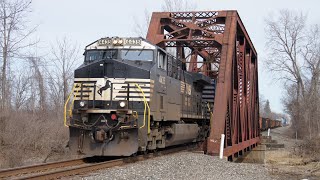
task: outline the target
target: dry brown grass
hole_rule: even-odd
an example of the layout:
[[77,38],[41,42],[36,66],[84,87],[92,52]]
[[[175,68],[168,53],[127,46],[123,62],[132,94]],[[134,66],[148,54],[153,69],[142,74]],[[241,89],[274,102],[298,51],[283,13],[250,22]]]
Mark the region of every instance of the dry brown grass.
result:
[[63,122],[62,117],[54,114],[46,113],[15,112],[11,112],[9,116],[7,117],[6,126],[3,136],[4,140],[4,145],[0,149],[0,160],[1,164],[0,168],[5,168],[26,165],[33,163],[46,162],[51,156],[58,155],[64,155],[67,151],[66,147],[68,139],[68,128],[63,126]]
[[320,138],[314,138],[311,140],[306,140],[301,144],[299,148],[301,156],[306,157],[304,158],[309,158],[311,162],[319,162],[320,160]]

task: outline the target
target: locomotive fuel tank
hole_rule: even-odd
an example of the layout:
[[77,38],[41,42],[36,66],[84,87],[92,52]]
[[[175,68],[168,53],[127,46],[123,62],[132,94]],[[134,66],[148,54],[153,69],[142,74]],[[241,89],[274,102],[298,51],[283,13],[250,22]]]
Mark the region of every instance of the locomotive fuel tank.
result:
[[168,139],[166,140],[166,144],[167,146],[171,146],[175,145],[182,144],[190,142],[195,142],[198,136],[200,129],[197,124],[173,124],[170,129]]

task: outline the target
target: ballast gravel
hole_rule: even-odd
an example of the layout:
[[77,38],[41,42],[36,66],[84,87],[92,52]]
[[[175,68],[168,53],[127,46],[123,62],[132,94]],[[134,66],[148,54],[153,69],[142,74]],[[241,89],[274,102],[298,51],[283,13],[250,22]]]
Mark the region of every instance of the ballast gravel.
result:
[[214,157],[202,154],[189,152],[182,152],[174,154],[158,157],[151,159],[121,166],[114,167],[104,170],[97,171],[91,174],[88,174],[71,178],[74,179],[116,179],[123,180],[127,179],[132,180],[158,180],[162,179],[167,180],[177,179],[186,180],[209,180],[207,179],[219,180],[272,180],[277,178],[269,176],[268,171],[264,165],[258,164],[236,163],[218,159],[218,157]]

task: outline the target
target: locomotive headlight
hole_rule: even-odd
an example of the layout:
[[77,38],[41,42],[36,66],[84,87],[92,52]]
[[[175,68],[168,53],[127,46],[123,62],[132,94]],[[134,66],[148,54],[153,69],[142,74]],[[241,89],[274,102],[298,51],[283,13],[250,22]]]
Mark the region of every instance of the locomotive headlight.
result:
[[126,103],[123,101],[122,100],[119,104],[119,106],[123,108],[124,107],[126,106]]
[[85,107],[85,101],[80,101],[79,103],[80,107]]

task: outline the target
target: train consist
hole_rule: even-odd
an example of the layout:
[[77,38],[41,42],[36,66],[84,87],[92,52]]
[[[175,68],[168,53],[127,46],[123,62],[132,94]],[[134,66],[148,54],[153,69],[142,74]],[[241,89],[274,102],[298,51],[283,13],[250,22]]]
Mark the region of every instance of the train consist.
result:
[[281,120],[274,120],[267,118],[261,117],[259,118],[259,122],[260,130],[263,131],[268,130],[270,127],[270,129],[278,127],[281,127],[282,125],[282,124]]
[[[86,46],[84,54],[84,63],[75,70],[73,91],[74,97],[69,99],[65,107],[65,113],[69,113],[70,119],[66,119],[70,132],[69,147],[72,153],[80,153],[86,156],[128,156],[138,153],[145,153],[170,146],[193,142],[204,141],[208,137],[210,125],[210,114],[209,109],[213,107],[214,89],[214,80],[199,73],[187,72],[184,64],[164,50],[142,38],[125,38],[113,37],[100,39]],[[72,107],[67,108],[68,102]]]

